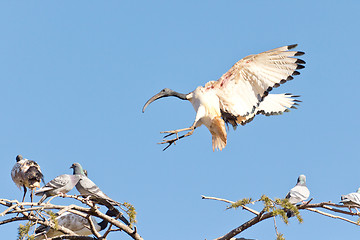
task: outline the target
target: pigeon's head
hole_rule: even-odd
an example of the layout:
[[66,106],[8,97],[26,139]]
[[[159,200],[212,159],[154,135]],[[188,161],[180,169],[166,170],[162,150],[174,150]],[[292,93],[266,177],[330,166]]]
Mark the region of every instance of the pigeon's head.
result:
[[74,169],[73,170],[73,175],[74,175],[78,174],[83,175],[85,176],[82,166],[78,163],[73,163],[70,168]]
[[16,157],[16,161],[19,162],[19,161],[23,160],[23,159],[22,155],[17,155]]
[[306,176],[302,174],[302,175],[299,176],[297,182],[298,184],[302,184],[305,185],[306,183]]
[[359,193],[360,195],[360,188],[358,188],[357,193]]

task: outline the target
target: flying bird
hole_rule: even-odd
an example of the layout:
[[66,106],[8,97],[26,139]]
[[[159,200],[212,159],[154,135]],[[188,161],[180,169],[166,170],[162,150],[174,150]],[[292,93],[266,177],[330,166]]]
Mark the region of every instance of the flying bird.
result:
[[[73,213],[66,212],[56,217],[59,226],[65,227],[70,230],[79,235],[84,236],[90,235],[92,234],[90,226],[88,219]],[[64,235],[64,233],[58,230],[56,230],[47,226],[41,225],[35,231],[35,240],[39,240],[57,237],[58,236]],[[104,220],[100,222],[96,222],[95,218],[92,215],[91,220],[95,227],[96,231],[101,231],[105,229],[108,225],[108,221]],[[113,211],[108,210],[105,214],[111,217],[115,217],[118,215]]]
[[40,196],[42,196],[38,203],[42,203],[45,199],[51,196],[60,195],[64,195],[68,192],[73,189],[78,182],[80,178],[80,176],[76,175],[63,174],[63,175],[58,176],[49,182],[44,185],[46,186],[44,186],[37,191],[36,191],[35,195]]
[[33,200],[33,192],[35,188],[40,188],[40,184],[42,180],[44,183],[44,177],[41,171],[40,167],[35,161],[26,159],[23,158],[22,155],[17,155],[16,158],[16,163],[13,167],[11,173],[11,175],[12,179],[19,188],[23,187],[24,193],[22,200],[23,203],[25,198],[25,197],[28,187],[31,191],[31,203]]
[[[298,178],[297,183],[288,193],[285,198],[289,200],[290,203],[295,205],[296,204],[304,201],[308,199],[310,195],[310,192],[306,185],[306,176],[304,175],[300,175]],[[292,211],[288,210],[287,213],[287,217],[295,216],[294,215],[294,213]]]
[[[288,112],[290,108],[295,108],[299,101],[296,98],[300,96],[289,94],[269,94],[272,89],[278,87],[288,81],[293,79],[293,76],[301,74],[296,70],[304,68],[305,61],[295,58],[304,54],[304,52],[296,51],[288,51],[298,46],[295,44],[274,49],[258,54],[248,56],[235,63],[229,71],[224,74],[216,81],[211,81],[187,94],[179,93],[170,89],[166,88],[162,90],[147,101],[142,110],[144,112],[148,105],[158,99],[171,96],[190,101],[196,112],[195,120],[190,127],[176,130],[160,132],[168,134],[160,144],[169,144],[163,149],[165,150],[179,139],[192,135],[195,129],[204,124],[209,130],[212,136],[212,148],[221,150],[227,145],[227,135],[225,124],[232,125],[235,131],[238,124],[244,125],[252,121],[257,114],[262,114],[267,116],[274,115],[278,115],[284,112]],[[175,138],[166,140],[170,135],[175,135]],[[188,132],[180,136],[177,133],[186,131]]]
[[341,198],[341,203],[342,203],[348,207],[351,213],[351,207],[355,207],[356,210],[358,214],[359,212],[357,208],[358,207],[360,207],[360,187],[357,191],[357,192],[350,193],[346,195],[342,195]]
[[[76,183],[76,188],[82,196],[87,198],[99,204],[106,206],[109,210],[114,211],[118,213],[121,213],[113,206],[121,206],[121,203],[118,202],[112,199],[108,196],[91,180],[86,176],[82,167],[79,163],[75,163],[73,164],[72,164],[71,168],[73,168],[73,175],[75,176],[79,176],[79,180],[77,184]],[[130,225],[126,218],[121,215],[119,219],[122,220],[125,224]]]

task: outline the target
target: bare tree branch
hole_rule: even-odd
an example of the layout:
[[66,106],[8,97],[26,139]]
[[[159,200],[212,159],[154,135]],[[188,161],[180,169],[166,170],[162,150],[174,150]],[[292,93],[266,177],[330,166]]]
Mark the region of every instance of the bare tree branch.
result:
[[[275,218],[274,219],[274,225],[277,236],[279,233],[276,224],[275,216],[283,213],[280,212],[286,213],[287,209],[282,207],[283,208],[276,208],[275,202],[271,200],[274,206],[274,207],[270,212],[269,210],[265,211],[267,208],[266,206],[259,212],[245,206],[247,208],[244,208],[244,205],[239,205],[244,209],[255,214],[256,216],[234,229],[230,231],[226,234],[216,239],[217,240],[228,240],[234,237],[242,232],[248,228],[258,223],[271,217]],[[322,208],[329,211],[343,214],[353,216],[360,216],[360,213],[354,213],[350,211],[346,211],[337,208],[346,208],[357,207],[355,206],[346,206],[329,202],[324,202],[312,204],[309,203],[313,200],[311,198],[310,200],[300,205],[294,206],[299,210],[305,209],[309,211],[315,212],[322,215],[333,218],[345,221],[359,226],[360,224],[359,222],[353,221],[344,217],[339,216],[321,211],[314,208]],[[226,199],[211,197],[202,196],[202,199],[207,199],[216,200],[232,204],[236,203]],[[273,209],[279,209],[279,211]],[[291,207],[290,205],[286,207]]]
[[[84,240],[101,239],[105,240],[109,233],[115,231],[122,231],[126,233],[135,240],[143,240],[141,236],[137,232],[136,228],[132,229],[128,226],[117,220],[101,212],[96,205],[90,200],[84,199],[77,196],[67,195],[65,197],[77,200],[87,205],[87,207],[81,207],[74,204],[66,206],[51,204],[52,198],[46,202],[40,204],[32,202],[20,202],[17,200],[0,199],[0,204],[1,205],[7,208],[0,213],[0,218],[12,214],[22,214],[22,216],[9,218],[0,221],[0,225],[18,221],[29,221],[33,224],[40,224],[62,232],[65,235],[47,239],[52,239],[57,240],[61,239]],[[53,220],[44,218],[49,215],[44,212],[48,210],[59,210],[58,214],[69,212],[73,213],[88,219],[90,227],[89,228],[96,237],[83,236],[79,236],[71,230],[57,224]],[[94,224],[91,220],[91,216],[97,217],[110,223],[110,227],[103,236],[96,229]],[[115,230],[110,228],[115,226]]]

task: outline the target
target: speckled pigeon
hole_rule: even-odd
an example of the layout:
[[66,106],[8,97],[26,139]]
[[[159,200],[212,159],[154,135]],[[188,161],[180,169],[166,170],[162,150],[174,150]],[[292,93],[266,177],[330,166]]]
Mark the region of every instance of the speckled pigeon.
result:
[[60,194],[65,194],[75,187],[75,186],[78,182],[80,178],[80,176],[78,175],[74,175],[65,174],[58,176],[49,182],[43,187],[36,191],[35,195],[39,196],[43,196],[42,197],[38,203],[42,203],[46,198]]
[[33,192],[35,188],[40,188],[40,182],[43,181],[44,183],[44,178],[42,173],[40,167],[35,161],[26,159],[23,158],[22,155],[17,155],[16,158],[16,163],[12,169],[11,174],[12,179],[19,188],[23,187],[24,193],[22,201],[23,203],[28,187],[31,191],[31,203],[33,200]]
[[357,191],[357,192],[350,193],[346,195],[342,195],[341,198],[341,203],[342,203],[347,206],[348,206],[350,211],[352,212],[351,209],[351,207],[355,207],[356,210],[359,213],[358,209],[356,207],[360,207],[360,187]]
[[[109,197],[103,192],[101,190],[97,185],[86,176],[82,167],[79,163],[76,163],[72,164],[71,168],[73,168],[73,174],[80,177],[80,179],[76,185],[76,188],[82,196],[87,198],[97,203],[105,206],[109,209],[111,210],[115,210],[119,212],[114,206],[121,206],[121,203],[115,201]],[[120,218],[125,224],[129,225],[129,223],[122,215]]]
[[[288,193],[285,198],[288,199],[291,204],[296,204],[301,202],[304,201],[309,198],[310,194],[310,192],[306,185],[306,176],[304,175],[300,175],[298,178],[297,183]],[[294,216],[294,214],[292,211],[288,210],[287,212],[287,216],[290,217]]]
[[[70,230],[79,235],[84,236],[91,235],[92,233],[90,228],[88,219],[73,213],[66,212],[55,218],[58,222],[57,224]],[[58,230],[56,230],[47,226],[42,225],[35,230],[35,240],[40,240],[57,237],[58,236],[64,235],[64,233]],[[108,221],[104,220],[98,223],[92,215],[91,219],[97,232],[105,229],[108,225]],[[108,210],[105,214],[111,217],[116,217],[117,215],[115,211]]]

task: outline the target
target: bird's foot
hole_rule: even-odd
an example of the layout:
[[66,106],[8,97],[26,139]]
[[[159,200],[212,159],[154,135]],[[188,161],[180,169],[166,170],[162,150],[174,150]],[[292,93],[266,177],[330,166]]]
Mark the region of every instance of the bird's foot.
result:
[[[160,132],[163,133],[168,133],[168,135],[164,136],[163,142],[157,143],[160,144],[169,144],[162,150],[164,151],[168,148],[173,144],[176,145],[176,141],[184,137],[186,137],[192,135],[195,129],[195,127],[191,127],[187,128],[175,130],[167,131]],[[172,139],[165,140],[165,138],[169,137],[169,136],[173,135],[176,134],[176,137]],[[181,136],[178,135],[179,132],[183,132],[184,131],[189,131],[189,132]]]
[[67,197],[67,194],[61,192],[59,193],[58,194],[59,197],[63,197],[63,198]]
[[169,144],[162,150],[164,151],[168,148],[173,144],[176,145],[176,141],[180,139],[178,138],[174,138],[176,139],[166,140],[162,141],[164,142],[157,143],[160,144]]
[[181,132],[186,131],[193,130],[193,127],[188,127],[190,128],[179,129],[175,130],[165,131],[159,132],[161,133],[165,133],[169,134],[163,137],[166,138],[172,135],[176,134],[176,138],[179,138],[178,133]]

